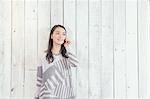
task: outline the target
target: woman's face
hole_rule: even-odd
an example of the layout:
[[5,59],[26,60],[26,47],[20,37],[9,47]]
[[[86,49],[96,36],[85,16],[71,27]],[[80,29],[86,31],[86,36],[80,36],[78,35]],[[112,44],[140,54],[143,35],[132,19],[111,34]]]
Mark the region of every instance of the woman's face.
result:
[[66,37],[66,32],[63,28],[59,27],[57,27],[54,31],[52,35],[51,34],[51,39],[53,39],[53,43],[59,45],[63,44]]

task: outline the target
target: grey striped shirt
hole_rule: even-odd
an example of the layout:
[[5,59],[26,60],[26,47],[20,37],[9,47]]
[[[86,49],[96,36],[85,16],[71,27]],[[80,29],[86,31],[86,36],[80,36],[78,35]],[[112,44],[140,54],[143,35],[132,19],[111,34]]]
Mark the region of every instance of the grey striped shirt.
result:
[[79,62],[78,61],[78,60],[74,53],[68,48],[67,49],[67,50],[69,58],[64,58],[61,54],[57,55],[53,55],[54,57],[54,61],[52,63],[48,64],[48,63],[45,56],[41,58],[39,65],[38,63],[37,72],[37,84],[36,82],[37,89],[35,98],[38,99],[75,99],[75,95],[73,90],[71,74],[71,67],[77,67]]

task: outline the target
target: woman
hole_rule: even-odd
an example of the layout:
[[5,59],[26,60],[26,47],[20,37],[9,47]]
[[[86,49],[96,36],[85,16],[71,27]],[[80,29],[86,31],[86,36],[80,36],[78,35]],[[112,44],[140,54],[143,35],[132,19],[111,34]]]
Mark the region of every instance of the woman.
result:
[[44,56],[40,60],[40,62],[37,68],[37,82],[36,87],[37,85],[36,99],[75,99],[75,95],[73,90],[71,74],[71,67],[77,67],[78,63],[78,60],[73,52],[71,52],[71,50],[69,47],[70,43],[71,43],[69,39],[67,38],[66,34],[66,30],[64,26],[60,25],[56,25],[53,27],[52,28],[50,33],[48,47]]

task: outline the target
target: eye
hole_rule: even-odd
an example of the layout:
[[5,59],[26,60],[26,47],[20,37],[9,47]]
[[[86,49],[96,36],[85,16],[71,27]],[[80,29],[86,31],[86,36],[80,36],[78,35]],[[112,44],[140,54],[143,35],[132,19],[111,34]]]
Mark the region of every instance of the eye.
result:
[[59,32],[56,32],[56,34],[59,34]]

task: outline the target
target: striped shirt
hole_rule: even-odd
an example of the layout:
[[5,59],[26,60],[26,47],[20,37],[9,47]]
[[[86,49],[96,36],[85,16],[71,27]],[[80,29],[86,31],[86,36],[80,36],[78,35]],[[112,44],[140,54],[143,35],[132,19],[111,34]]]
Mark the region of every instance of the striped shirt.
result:
[[67,47],[67,51],[69,58],[64,58],[61,54],[57,55],[53,55],[54,57],[54,61],[52,63],[48,64],[48,60],[47,62],[45,55],[40,60],[40,62],[37,67],[37,81],[36,85],[37,89],[35,97],[35,99],[75,99],[75,96],[72,84],[71,71],[71,67],[77,67],[79,62],[74,53],[68,48]]

